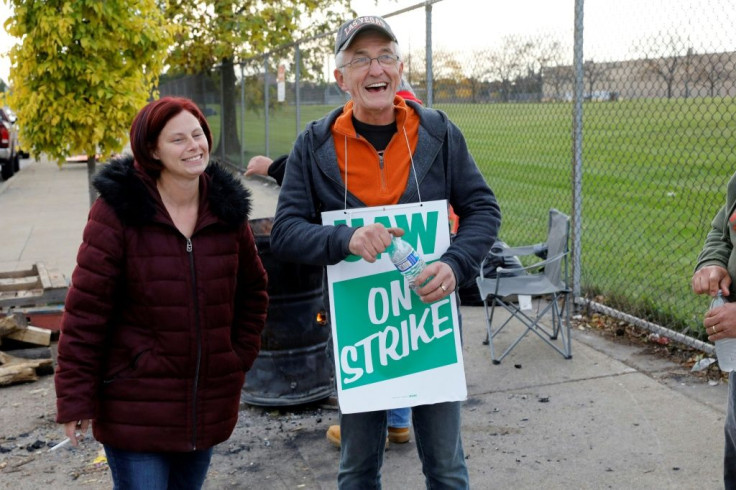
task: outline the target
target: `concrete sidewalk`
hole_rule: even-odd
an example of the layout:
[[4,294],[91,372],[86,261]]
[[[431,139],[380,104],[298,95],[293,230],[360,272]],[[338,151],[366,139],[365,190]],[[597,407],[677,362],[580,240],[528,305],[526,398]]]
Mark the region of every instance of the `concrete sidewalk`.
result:
[[[677,365],[642,353],[640,347],[612,343],[586,328],[573,333],[573,359],[566,360],[532,336],[524,340],[501,365],[492,365],[487,346],[481,345],[485,335],[482,307],[462,307],[464,338],[464,358],[469,395],[463,414],[464,444],[473,488],[569,489],[574,488],[709,489],[722,488],[723,427],[727,388],[723,383],[713,386]],[[39,261],[70,278],[88,209],[86,164],[66,164],[61,170],[53,163],[25,160],[19,173],[0,185],[0,234],[0,271],[24,269]],[[338,457],[323,438],[325,428],[337,418],[329,413],[301,431],[299,437],[270,443],[232,456],[224,449],[216,451],[208,488],[334,488]],[[424,487],[413,441],[388,451],[384,457],[383,485],[387,489]],[[261,180],[247,180],[256,204],[253,218],[273,216],[278,188]],[[261,464],[261,472],[224,473],[235,464],[227,459],[236,457]],[[234,439],[254,430],[250,422],[238,425]],[[300,464],[298,477],[282,463],[286,460]],[[498,336],[501,343],[509,341],[513,331]]]

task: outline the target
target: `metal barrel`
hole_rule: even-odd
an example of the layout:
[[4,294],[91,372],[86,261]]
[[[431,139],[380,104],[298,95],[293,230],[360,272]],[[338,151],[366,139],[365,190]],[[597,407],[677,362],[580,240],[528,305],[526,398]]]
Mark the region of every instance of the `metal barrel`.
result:
[[270,249],[270,233],[272,217],[250,220],[261,260],[268,274],[269,305],[265,328],[262,334],[261,350],[246,378],[242,396],[246,403],[259,406],[288,406],[308,403],[329,397],[334,391],[334,371],[330,327],[327,321],[323,297],[323,267],[283,261],[273,256]]

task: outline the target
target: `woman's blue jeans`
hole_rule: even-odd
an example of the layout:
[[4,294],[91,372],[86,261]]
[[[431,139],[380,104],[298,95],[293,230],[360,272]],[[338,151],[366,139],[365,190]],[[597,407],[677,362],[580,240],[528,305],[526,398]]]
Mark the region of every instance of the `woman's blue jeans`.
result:
[[115,490],[197,490],[201,488],[206,478],[212,454],[212,448],[189,452],[140,452],[119,450],[106,445],[104,447],[111,472]]
[[[412,419],[417,450],[420,458],[427,488],[436,489],[469,489],[469,479],[461,439],[461,419],[460,414],[461,402],[447,402],[437,404],[412,407]],[[341,436],[341,458],[338,479],[339,490],[364,490],[381,488],[381,477],[380,472],[383,460],[387,426],[387,410],[380,411],[340,415]]]
[[391,409],[387,411],[387,423],[388,427],[397,428],[409,428],[411,423],[411,408],[399,408],[397,409]]

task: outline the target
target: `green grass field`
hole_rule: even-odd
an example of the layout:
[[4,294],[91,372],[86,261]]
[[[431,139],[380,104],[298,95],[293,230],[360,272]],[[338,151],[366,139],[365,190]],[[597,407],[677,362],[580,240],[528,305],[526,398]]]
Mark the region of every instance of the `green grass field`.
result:
[[[731,99],[691,99],[687,100],[635,100],[612,103],[587,103],[584,109],[581,272],[584,293],[603,295],[607,304],[673,328],[690,327],[697,330],[708,300],[692,295],[689,285],[693,267],[712,216],[724,201],[726,182],[736,168],[733,149],[736,137],[733,115],[735,102]],[[487,106],[474,110],[473,106],[444,108],[466,133],[469,145],[489,183],[496,192],[505,217],[501,237],[511,243],[543,239],[544,210],[553,206],[570,213],[572,207],[571,182],[572,177],[571,104],[525,104]]]
[[[678,330],[688,327],[696,333],[708,301],[692,294],[688,283],[712,216],[725,199],[725,183],[736,168],[736,122],[736,102],[732,99],[642,100],[585,103],[584,112],[581,275],[584,293],[622,310]],[[544,240],[547,210],[552,206],[570,214],[572,210],[572,107],[570,103],[532,103],[528,104],[436,104],[463,130],[470,150],[499,201],[504,218],[500,237],[511,245]],[[289,150],[297,133],[293,106],[275,111],[270,117],[272,157]],[[253,154],[265,152],[263,115],[246,114],[246,159]],[[302,108],[302,127],[310,120],[323,116],[331,107],[307,106]]]

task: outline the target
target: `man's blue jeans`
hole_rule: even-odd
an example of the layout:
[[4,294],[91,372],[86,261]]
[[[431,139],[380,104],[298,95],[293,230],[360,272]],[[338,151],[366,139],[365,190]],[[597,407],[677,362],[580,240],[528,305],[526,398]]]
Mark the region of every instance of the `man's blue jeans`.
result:
[[212,454],[212,448],[189,452],[140,452],[119,450],[106,445],[104,447],[111,472],[115,490],[145,490],[200,489],[205,481]]
[[[461,425],[460,414],[461,402],[448,402],[439,404],[415,406],[411,409],[416,443],[427,488],[438,489],[469,489],[469,480],[463,452],[460,429]],[[339,490],[364,490],[381,488],[380,474],[383,458],[387,426],[387,414],[385,410],[352,414],[340,414],[341,434],[341,458],[338,479]]]

